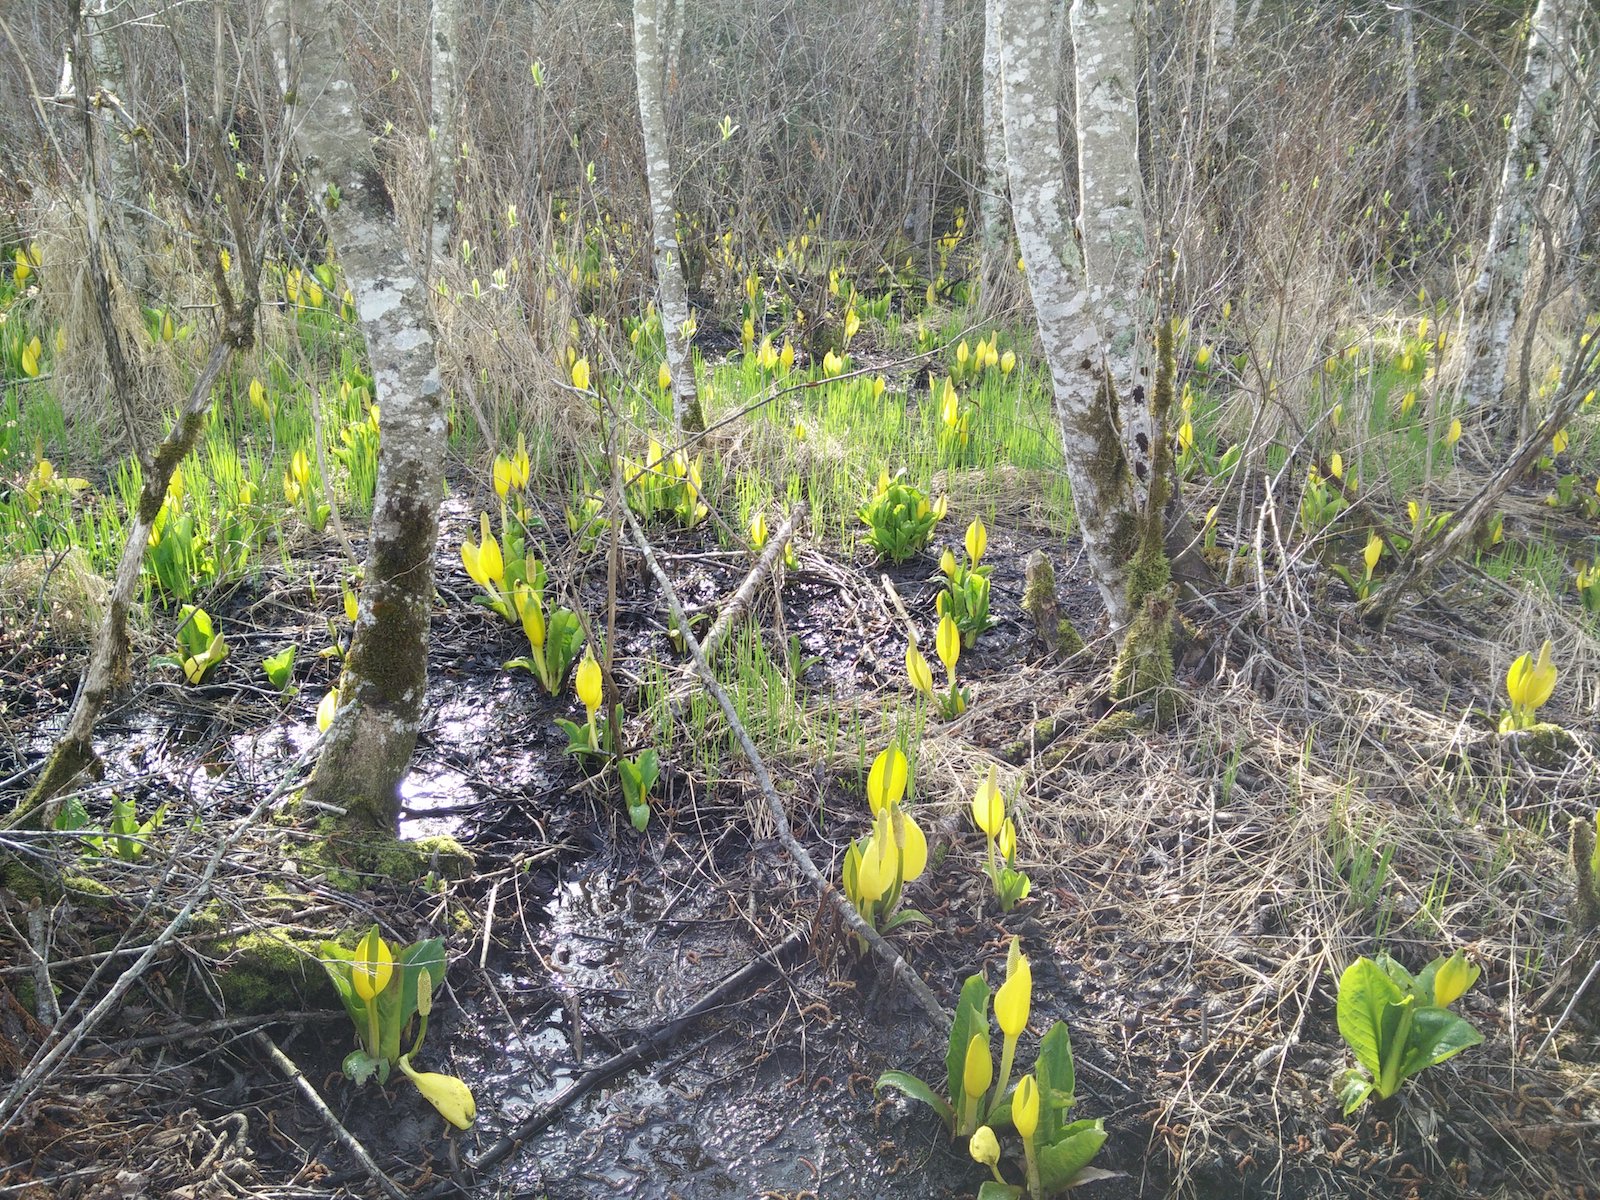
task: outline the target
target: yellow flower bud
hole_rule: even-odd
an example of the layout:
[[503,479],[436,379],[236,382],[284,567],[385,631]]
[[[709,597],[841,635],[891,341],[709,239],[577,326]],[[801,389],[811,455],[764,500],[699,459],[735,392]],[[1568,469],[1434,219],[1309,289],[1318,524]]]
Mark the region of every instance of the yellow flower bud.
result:
[[960,635],[958,627],[948,612],[941,617],[936,634],[936,647],[939,658],[946,668],[947,672],[953,676],[960,652]]
[[965,546],[971,565],[975,567],[982,557],[987,545],[987,531],[980,518],[975,518],[966,531],[965,540]]
[[963,1076],[963,1087],[967,1096],[975,1099],[983,1096],[992,1085],[994,1068],[987,1037],[982,1034],[974,1034],[969,1042],[965,1056]]
[[590,386],[590,368],[586,357],[575,360],[571,368],[571,380],[574,387],[580,391],[588,391]]
[[576,671],[574,680],[576,693],[591,719],[595,711],[601,706],[603,695],[602,674],[598,663],[591,650],[586,652],[584,657]]
[[1439,968],[1434,977],[1434,1003],[1441,1007],[1447,1007],[1469,989],[1479,976],[1481,970],[1476,964],[1469,962],[1461,951],[1457,951]]
[[997,768],[991,765],[988,775],[978,788],[971,802],[971,810],[975,825],[991,839],[1000,833],[1005,816],[1004,798],[998,783]]
[[1019,1081],[1012,1096],[1012,1118],[1014,1127],[1025,1142],[1031,1140],[1037,1130],[1040,1106],[1040,1094],[1034,1075],[1024,1075]]
[[991,1168],[997,1165],[1000,1155],[1000,1149],[996,1135],[990,1126],[982,1125],[974,1132],[969,1141],[969,1153],[974,1160]]
[[351,980],[354,991],[363,1000],[372,1001],[385,990],[391,980],[393,972],[393,955],[388,945],[379,933],[377,926],[373,926],[357,945],[351,966]]
[[996,994],[994,1005],[996,1020],[1005,1036],[1012,1039],[1018,1038],[1026,1026],[1031,1008],[1031,967],[1027,958],[1018,953],[1015,965]]
[[931,697],[934,689],[931,668],[925,657],[915,645],[909,645],[906,654],[906,668],[908,679],[915,690]]
[[877,756],[869,773],[867,789],[871,811],[876,814],[886,807],[898,804],[904,795],[908,780],[908,762],[904,754],[897,745],[890,745]]

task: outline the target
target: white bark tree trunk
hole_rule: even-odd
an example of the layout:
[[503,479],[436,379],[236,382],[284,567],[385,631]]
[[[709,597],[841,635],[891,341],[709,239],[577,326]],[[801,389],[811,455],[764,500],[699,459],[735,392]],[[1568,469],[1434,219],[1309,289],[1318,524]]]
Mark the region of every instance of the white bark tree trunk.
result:
[[1129,596],[1129,567],[1139,540],[1139,520],[1129,467],[1115,423],[1105,349],[1071,225],[1056,110],[1051,7],[1049,0],[999,0],[1004,87],[1003,110],[1013,221],[1033,301],[1041,343],[1051,368],[1056,412],[1067,473],[1091,571],[1115,629],[1127,627],[1136,609]]
[[1464,301],[1466,331],[1462,395],[1471,408],[1499,409],[1504,391],[1513,330],[1524,298],[1538,203],[1554,138],[1563,57],[1578,0],[1540,0],[1531,18],[1522,83],[1509,128],[1497,202],[1477,276]]
[[145,195],[132,130],[136,118],[128,111],[125,65],[116,33],[117,7],[112,0],[92,0],[84,14],[95,85],[101,92],[99,109],[109,115],[102,140],[104,157],[101,173],[105,186],[107,230],[119,267],[135,291],[147,292],[150,279],[145,257],[148,247]]
[[692,356],[684,331],[690,315],[679,255],[663,94],[663,56],[661,33],[661,0],[634,0],[634,39],[636,79],[647,172],[647,188],[651,211],[653,256],[660,313],[671,383],[674,423],[679,431],[696,431],[704,429],[704,418],[694,377]]
[[455,51],[460,0],[431,0],[431,110],[433,149],[433,203],[430,221],[429,241],[434,262],[438,263],[448,255],[454,208],[454,178],[457,149],[457,104]]
[[1149,337],[1154,314],[1145,279],[1152,265],[1146,239],[1143,192],[1138,157],[1138,0],[1074,0],[1070,11],[1076,76],[1078,161],[1081,196],[1079,224],[1091,313],[1102,337],[1127,455],[1141,505],[1151,480],[1155,430],[1149,395],[1151,364]]
[[1402,62],[1403,86],[1403,138],[1402,151],[1404,155],[1407,199],[1414,221],[1420,223],[1427,205],[1426,178],[1423,163],[1422,117],[1418,82],[1414,0],[1402,0],[1395,12]]
[[1211,41],[1208,67],[1209,117],[1215,132],[1213,139],[1219,149],[1226,149],[1232,113],[1232,91],[1236,43],[1237,13],[1237,0],[1213,0],[1211,8]]
[[986,313],[993,315],[1003,306],[1012,258],[1010,231],[1007,209],[1007,180],[999,19],[1000,0],[986,0],[982,90],[984,158],[984,172],[979,204],[981,246],[979,302]]
[[361,606],[341,686],[341,705],[326,740],[307,796],[346,808],[345,825],[395,832],[399,813],[399,785],[409,766],[420,723],[427,677],[426,658],[446,418],[423,275],[407,261],[388,190],[380,176],[345,63],[344,41],[329,5],[320,0],[268,0],[268,32],[285,98],[286,120],[360,316],[382,416],[377,483]]

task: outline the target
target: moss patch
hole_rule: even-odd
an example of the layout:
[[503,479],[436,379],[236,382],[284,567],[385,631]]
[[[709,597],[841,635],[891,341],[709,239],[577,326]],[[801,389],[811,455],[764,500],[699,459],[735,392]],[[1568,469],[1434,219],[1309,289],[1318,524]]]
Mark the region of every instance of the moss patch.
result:
[[401,884],[415,884],[434,871],[443,878],[460,879],[470,872],[475,864],[471,854],[453,837],[429,837],[406,842],[381,833],[354,833],[340,830],[330,822],[322,826],[323,837],[304,845],[295,855],[305,871],[324,875],[331,885],[345,891],[359,891],[379,881]]
[[1178,697],[1174,688],[1173,627],[1174,605],[1169,591],[1145,597],[1140,609],[1128,630],[1113,673],[1112,694],[1115,700],[1136,703],[1153,700],[1157,725],[1169,724],[1177,715]]
[[[221,939],[210,944],[207,951],[220,961],[215,978],[231,1014],[257,1014],[304,1009],[340,1008],[342,1004],[318,957],[321,939],[301,939],[277,932],[262,932]],[[354,946],[354,935],[344,935],[349,945]]]

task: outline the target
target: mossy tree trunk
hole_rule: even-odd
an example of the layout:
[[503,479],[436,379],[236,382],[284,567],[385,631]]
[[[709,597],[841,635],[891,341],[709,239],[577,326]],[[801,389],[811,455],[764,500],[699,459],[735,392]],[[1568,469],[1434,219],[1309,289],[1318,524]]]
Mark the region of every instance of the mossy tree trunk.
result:
[[359,614],[340,689],[341,702],[306,795],[346,809],[343,826],[395,832],[399,814],[399,789],[415,746],[426,689],[426,657],[446,422],[424,277],[406,258],[388,190],[379,172],[345,64],[344,43],[332,7],[319,0],[269,0],[268,31],[287,107],[286,121],[356,305],[375,381],[382,422],[375,500]]
[[693,369],[692,356],[686,331],[690,316],[680,259],[664,104],[664,61],[661,26],[662,0],[634,0],[634,45],[638,100],[646,163],[648,197],[651,211],[653,259],[667,364],[670,372],[674,423],[679,431],[700,431],[705,425]]

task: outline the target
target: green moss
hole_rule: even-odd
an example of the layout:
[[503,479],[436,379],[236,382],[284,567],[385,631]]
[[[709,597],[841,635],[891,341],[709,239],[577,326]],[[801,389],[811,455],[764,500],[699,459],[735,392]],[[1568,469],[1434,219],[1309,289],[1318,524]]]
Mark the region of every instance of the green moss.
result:
[[[318,957],[321,939],[301,939],[279,932],[260,932],[210,942],[208,952],[220,962],[215,978],[231,1014],[257,1014],[302,1009],[339,1008],[342,1004]],[[354,945],[355,937],[348,934],[344,944]]]
[[1570,864],[1575,880],[1573,920],[1579,931],[1600,927],[1600,880],[1596,876],[1593,865],[1596,841],[1595,831],[1588,819],[1573,817],[1569,843]]
[[1067,618],[1060,617],[1057,624],[1055,653],[1064,658],[1069,658],[1084,650],[1085,644],[1082,637]]
[[1148,699],[1154,702],[1157,725],[1166,725],[1176,718],[1178,697],[1174,688],[1173,629],[1174,605],[1169,592],[1146,596],[1126,635],[1113,673],[1112,696],[1119,701],[1138,703]]
[[331,885],[344,891],[359,891],[380,880],[398,884],[417,883],[436,870],[444,878],[461,879],[475,867],[471,854],[453,837],[429,837],[407,842],[376,831],[355,833],[342,830],[331,822],[322,823],[322,837],[304,845],[296,854],[305,870],[325,875]]

